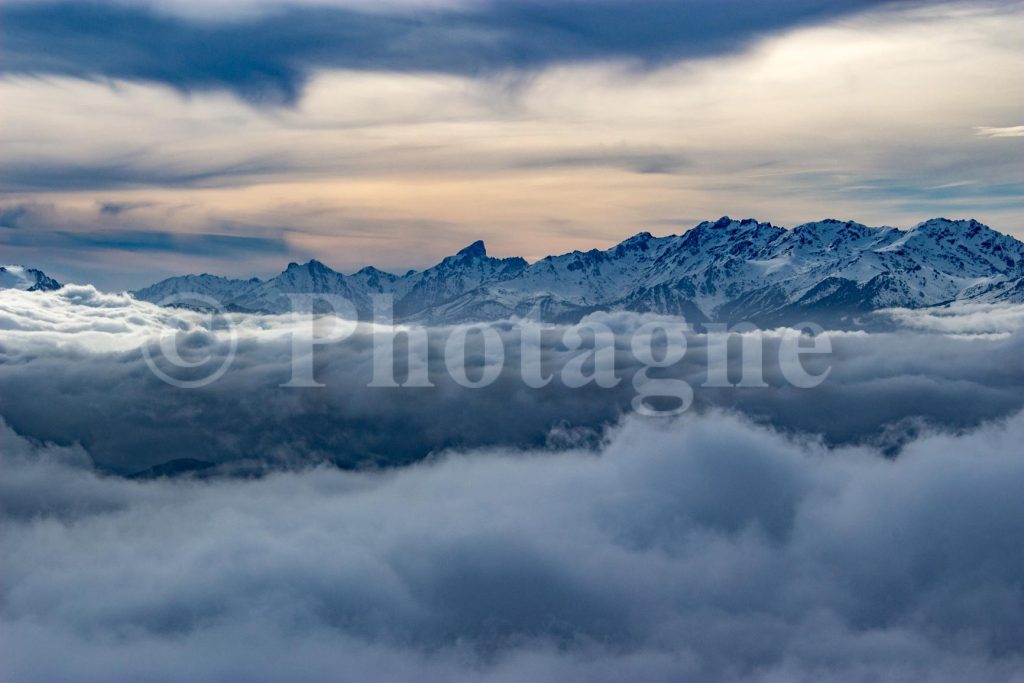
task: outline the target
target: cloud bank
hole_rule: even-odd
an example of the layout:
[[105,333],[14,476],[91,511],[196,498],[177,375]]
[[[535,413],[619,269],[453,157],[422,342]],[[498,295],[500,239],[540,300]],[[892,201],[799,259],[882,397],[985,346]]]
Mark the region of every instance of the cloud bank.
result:
[[[344,341],[293,351],[293,335],[309,335],[306,320],[291,316],[232,316],[238,350],[224,377],[202,388],[183,390],[162,382],[145,362],[148,354],[161,370],[184,382],[205,378],[225,360],[233,345],[223,319],[141,303],[127,295],[104,294],[88,286],[68,286],[55,293],[0,292],[0,414],[21,435],[66,446],[82,444],[100,468],[127,475],[182,458],[220,464],[227,470],[302,467],[327,461],[344,467],[393,466],[416,461],[448,448],[560,446],[570,437],[597,444],[605,428],[630,411],[637,392],[631,378],[642,366],[631,351],[631,335],[652,316],[622,313],[597,314],[588,319],[612,330],[618,385],[605,388],[592,383],[576,389],[557,379],[539,390],[524,383],[520,347],[523,325],[500,323],[490,327],[504,349],[503,363],[488,355],[477,332],[467,336],[466,372],[474,382],[489,368],[497,372],[495,381],[481,389],[464,389],[445,370],[445,342],[454,328],[426,329],[430,387],[373,387],[373,330],[363,325]],[[723,365],[707,355],[708,337],[692,334],[682,361],[654,375],[685,380],[694,390],[693,411],[730,408],[785,432],[820,435],[830,444],[870,444],[893,454],[925,427],[957,432],[1024,409],[1024,370],[1018,361],[1024,349],[1020,306],[984,307],[889,313],[902,325],[887,333],[830,332],[832,354],[804,357],[803,365],[811,375],[829,371],[826,380],[812,390],[793,387],[783,374],[778,352],[782,331],[767,331],[761,343],[764,387],[706,387],[709,370]],[[587,326],[550,326],[540,329],[539,369],[559,375],[594,345]],[[183,371],[167,363],[158,343],[162,332],[179,329],[178,350],[199,365]],[[731,384],[742,380],[742,362],[757,359],[734,338],[725,365]],[[283,388],[293,377],[293,356],[310,363],[318,388]],[[407,379],[409,337],[402,334],[394,344],[396,380]],[[565,345],[578,332],[579,348]]]
[[380,8],[369,3],[269,5],[256,12],[226,12],[224,17],[194,17],[186,10],[200,3],[174,3],[162,8],[149,3],[17,3],[5,4],[2,17],[5,35],[0,74],[148,81],[187,91],[223,89],[254,103],[295,104],[311,72],[328,68],[431,72],[466,75],[506,70],[533,69],[568,62],[627,59],[649,64],[737,52],[761,36],[894,3],[878,0],[832,3],[819,0],[785,0],[768,5],[753,1],[725,4],[709,2],[653,0],[641,3],[591,2],[583,13],[576,2],[484,2]]
[[97,475],[83,463],[84,452],[31,443],[5,427],[1,432],[0,545],[6,562],[0,580],[0,670],[9,681],[154,681],[670,681],[1019,681],[1024,668],[1024,601],[1021,594],[1024,460],[1020,455],[1024,419],[1020,415],[962,436],[926,435],[912,441],[895,460],[861,448],[829,449],[814,440],[790,439],[736,417],[716,413],[665,423],[629,419],[611,432],[600,450],[472,450],[390,473],[350,473],[327,467],[248,480],[137,482]]
[[[225,322],[71,284],[56,292],[0,292],[0,591],[0,678],[22,682],[207,681],[708,681],[1019,682],[1024,674],[1023,499],[1024,379],[1020,306],[888,312],[900,325],[887,333],[834,333],[828,380],[813,390],[797,390],[780,381],[777,362],[765,365],[766,388],[701,388],[707,360],[699,334],[671,376],[691,381],[697,394],[693,410],[674,421],[631,415],[629,380],[614,389],[529,388],[508,369],[487,389],[466,390],[433,371],[434,388],[367,389],[373,360],[368,329],[314,351],[314,370],[323,388],[288,391],[292,336],[306,328],[293,316],[234,316],[238,355],[222,380],[193,391],[167,386],[151,373],[142,355],[163,328],[179,328],[182,354],[219,362],[230,343]],[[193,475],[136,479],[118,476],[182,458],[217,463]],[[609,312],[590,318],[612,328],[620,348],[647,316]],[[557,371],[573,355],[556,340],[575,328],[552,328],[543,346],[543,362]],[[473,373],[487,366],[487,355],[469,343]],[[504,322],[493,329],[507,342],[517,328]],[[770,332],[763,348],[769,361],[779,333]],[[638,368],[618,349],[624,376]],[[443,328],[429,330],[433,352]]]

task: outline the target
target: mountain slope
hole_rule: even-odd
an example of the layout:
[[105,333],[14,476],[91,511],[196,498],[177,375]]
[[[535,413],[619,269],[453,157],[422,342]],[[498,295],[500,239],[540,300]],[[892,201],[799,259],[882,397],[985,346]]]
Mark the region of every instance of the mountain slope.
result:
[[17,265],[0,266],[0,289],[18,289],[28,291],[50,291],[60,289],[62,285],[39,270]]
[[352,302],[360,318],[370,319],[375,295],[391,295],[397,319],[430,323],[448,323],[531,315],[554,321],[576,320],[597,309],[618,309],[679,315],[695,322],[748,320],[764,324],[826,319],[831,323],[854,322],[858,317],[880,308],[932,306],[955,300],[1024,302],[1024,244],[972,220],[931,219],[908,231],[829,219],[786,229],[750,219],[736,220],[725,217],[699,224],[683,234],[660,238],[642,232],[609,249],[549,256],[531,264],[520,258],[490,258],[483,243],[478,241],[428,269],[399,276],[368,267],[346,277],[317,261],[290,265],[282,274],[268,280],[229,280],[206,275],[170,279],[136,293],[137,298],[157,302],[162,295],[190,290],[214,297],[229,309],[270,313],[290,311],[289,293],[314,293],[340,296]]
[[262,282],[257,277],[248,280],[232,279],[206,274],[170,278],[135,292],[135,298],[163,305],[173,305],[184,304],[199,308],[203,305],[194,298],[190,301],[190,295],[209,298],[227,305],[231,302],[244,296]]

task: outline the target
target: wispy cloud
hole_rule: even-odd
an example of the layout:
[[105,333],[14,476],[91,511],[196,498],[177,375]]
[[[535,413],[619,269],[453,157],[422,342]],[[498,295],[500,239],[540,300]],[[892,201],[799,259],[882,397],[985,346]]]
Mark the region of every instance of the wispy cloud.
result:
[[995,138],[1024,137],[1024,125],[1019,126],[999,127],[976,126],[974,129],[976,135],[982,137]]

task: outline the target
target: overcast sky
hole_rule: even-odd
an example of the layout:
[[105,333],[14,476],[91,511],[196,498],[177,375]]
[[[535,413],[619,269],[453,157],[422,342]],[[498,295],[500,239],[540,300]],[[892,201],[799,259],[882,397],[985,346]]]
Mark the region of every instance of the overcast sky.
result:
[[103,3],[4,2],[0,11],[0,260],[40,267],[55,277],[115,287],[141,286],[169,274],[206,271],[230,275],[272,275],[291,261],[315,257],[345,272],[370,263],[395,271],[423,267],[481,237],[493,255],[542,256],[574,249],[605,248],[641,230],[668,235],[724,214],[789,225],[829,217],[908,227],[931,216],[974,217],[1003,232],[1024,238],[1024,40],[1024,6],[1017,2],[917,3],[853,0],[581,2],[472,2],[435,0],[256,2],[230,0],[131,2]]

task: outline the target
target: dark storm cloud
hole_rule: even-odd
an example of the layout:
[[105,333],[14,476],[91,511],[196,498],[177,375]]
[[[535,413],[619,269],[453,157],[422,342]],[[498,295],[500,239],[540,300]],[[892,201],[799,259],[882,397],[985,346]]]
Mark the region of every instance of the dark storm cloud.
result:
[[518,1],[477,3],[458,8],[361,11],[353,8],[281,7],[255,16],[196,20],[142,6],[117,3],[7,3],[0,10],[3,37],[0,73],[38,76],[55,75],[94,79],[110,78],[161,83],[184,92],[225,89],[253,103],[292,104],[297,100],[311,71],[324,68],[424,71],[474,75],[486,72],[537,68],[557,63],[625,58],[646,65],[743,51],[755,40],[769,34],[892,3],[885,0],[807,0],[723,2],[708,0],[584,3],[569,1],[549,3]]

